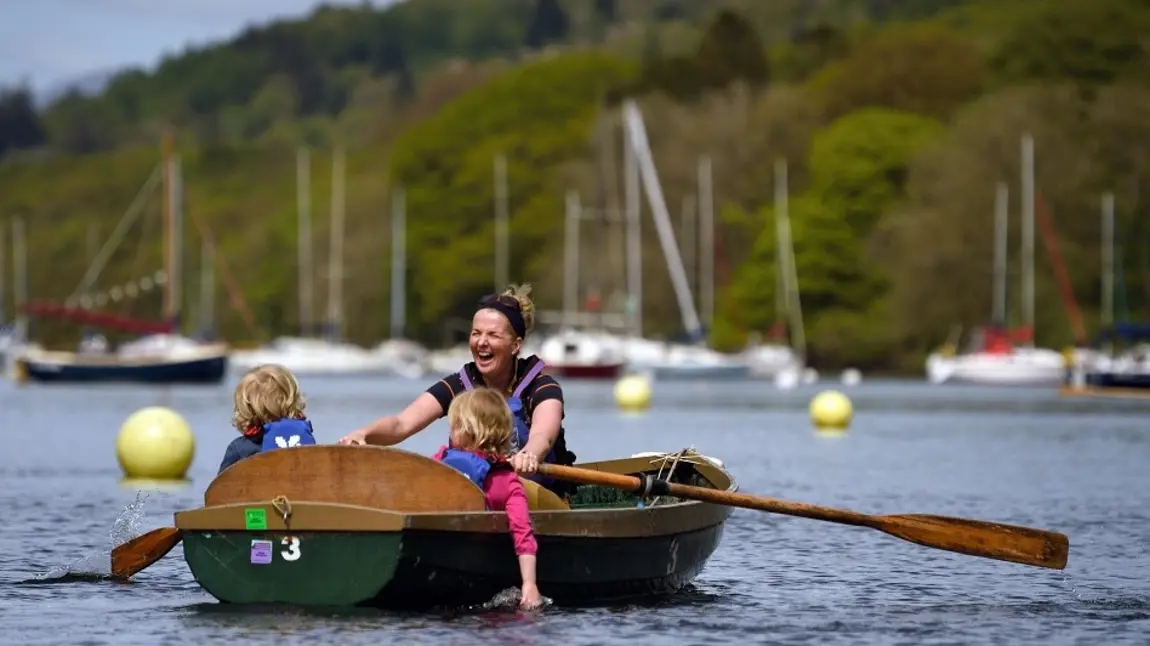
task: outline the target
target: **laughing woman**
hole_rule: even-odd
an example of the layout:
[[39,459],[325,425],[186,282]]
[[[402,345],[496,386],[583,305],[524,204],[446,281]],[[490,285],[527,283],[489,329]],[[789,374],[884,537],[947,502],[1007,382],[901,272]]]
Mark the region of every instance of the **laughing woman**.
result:
[[510,461],[515,470],[561,496],[567,495],[572,485],[536,474],[539,461],[570,466],[577,456],[567,450],[563,427],[564,409],[562,388],[552,376],[542,374],[544,363],[535,354],[525,358],[519,356],[525,337],[534,326],[534,305],[529,297],[530,286],[511,286],[501,294],[488,296],[481,300],[473,316],[469,347],[473,359],[457,373],[445,377],[422,393],[399,414],[384,417],[341,438],[340,444],[395,445],[426,428],[434,421],[446,415],[452,401],[456,395],[475,386],[485,386],[503,393],[515,417],[514,452]]

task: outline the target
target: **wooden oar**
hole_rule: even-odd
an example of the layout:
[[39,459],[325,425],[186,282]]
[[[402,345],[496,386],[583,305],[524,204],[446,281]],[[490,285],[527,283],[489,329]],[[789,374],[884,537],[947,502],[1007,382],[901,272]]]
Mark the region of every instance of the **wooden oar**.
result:
[[764,511],[858,526],[869,527],[920,545],[970,555],[1055,569],[1063,569],[1067,563],[1069,544],[1067,536],[1056,532],[990,522],[943,516],[919,514],[891,515],[872,515],[846,510],[668,482],[647,476],[636,477],[550,464],[540,464],[538,469],[541,474],[559,479],[620,489],[644,495],[667,495],[723,505]]
[[125,580],[146,568],[164,556],[182,540],[182,533],[174,527],[161,527],[126,542],[113,549],[111,555],[111,576],[116,579]]

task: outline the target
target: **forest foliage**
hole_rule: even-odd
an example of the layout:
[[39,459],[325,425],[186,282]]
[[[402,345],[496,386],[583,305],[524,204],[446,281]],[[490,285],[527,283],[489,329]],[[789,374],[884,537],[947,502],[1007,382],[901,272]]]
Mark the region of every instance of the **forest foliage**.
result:
[[[815,365],[911,371],[954,327],[983,325],[990,318],[994,195],[999,181],[1010,188],[1010,323],[1019,324],[1020,138],[1034,136],[1038,190],[1072,288],[1073,304],[1063,298],[1042,222],[1036,244],[1037,339],[1056,348],[1078,340],[1069,311],[1081,308],[1090,334],[1098,330],[1101,265],[1099,204],[1104,191],[1116,195],[1119,252],[1118,318],[1145,319],[1150,291],[1150,237],[1143,186],[1150,178],[1150,60],[1141,35],[1150,32],[1145,0],[1053,0],[1043,3],[942,0],[661,2],[533,0],[409,0],[388,9],[326,7],[303,19],[250,28],[232,41],[169,57],[154,70],[121,71],[96,95],[68,92],[39,109],[25,87],[0,91],[0,222],[20,217],[27,223],[30,296],[63,300],[80,282],[94,255],[157,166],[160,136],[173,132],[185,182],[184,325],[190,331],[200,307],[200,249],[205,238],[218,243],[212,289],[219,334],[232,341],[251,342],[297,332],[296,151],[309,147],[317,319],[325,318],[333,149],[346,150],[346,232],[343,278],[344,335],[362,344],[376,343],[389,329],[390,203],[402,188],[407,216],[406,335],[435,344],[494,281],[494,159],[507,159],[512,278],[533,282],[543,309],[562,308],[564,203],[574,190],[590,216],[582,224],[580,295],[604,294],[606,307],[620,309],[625,286],[619,211],[623,206],[621,100],[635,98],[642,111],[660,180],[697,299],[698,235],[685,208],[697,203],[699,157],[712,161],[716,221],[716,313],[707,330],[717,348],[736,349],[787,319],[779,307],[773,174],[777,160],[786,160],[789,217],[807,345]],[[156,190],[97,282],[103,290],[161,268],[161,196]],[[661,248],[644,199],[644,317],[646,334],[674,336],[684,332]],[[47,341],[74,342],[75,325],[44,319],[35,331]],[[160,300],[148,294],[113,306],[139,316],[158,317]]]

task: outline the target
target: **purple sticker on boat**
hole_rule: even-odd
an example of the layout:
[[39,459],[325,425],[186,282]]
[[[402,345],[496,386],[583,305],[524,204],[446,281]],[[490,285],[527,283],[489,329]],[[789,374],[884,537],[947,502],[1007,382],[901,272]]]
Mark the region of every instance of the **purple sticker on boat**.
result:
[[253,564],[270,564],[272,561],[272,542],[265,540],[251,540],[250,562]]

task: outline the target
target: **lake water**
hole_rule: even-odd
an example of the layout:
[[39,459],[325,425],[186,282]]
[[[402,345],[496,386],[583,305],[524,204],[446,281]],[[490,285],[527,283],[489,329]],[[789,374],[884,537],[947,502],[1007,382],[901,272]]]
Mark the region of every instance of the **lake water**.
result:
[[[185,566],[180,547],[126,584],[72,578],[37,584],[21,583],[71,566],[72,572],[107,572],[112,525],[137,492],[121,484],[113,447],[121,421],[140,407],[161,403],[181,412],[195,431],[197,444],[190,485],[179,491],[152,493],[144,502],[140,530],[171,524],[173,511],[198,506],[233,432],[229,425],[232,380],[223,386],[185,389],[0,385],[0,644],[279,644],[285,640],[348,644],[406,643],[535,645],[772,643],[777,644],[1146,644],[1150,625],[1150,403],[1060,399],[1054,391],[941,387],[905,382],[870,382],[845,390],[855,403],[855,421],[845,437],[822,437],[811,430],[806,404],[824,384],[781,393],[766,383],[710,384],[656,383],[653,408],[630,416],[616,411],[610,384],[566,382],[568,438],[581,461],[624,456],[640,451],[672,451],[691,446],[724,460],[746,492],[873,513],[932,513],[1006,522],[1062,531],[1071,539],[1069,566],[1061,572],[960,555],[918,546],[868,529],[746,510],[734,510],[719,548],[691,590],[658,603],[524,613],[509,609],[414,615],[367,610],[347,612],[255,611],[220,605],[198,587]],[[397,411],[426,385],[406,380],[302,379],[319,442],[329,442],[380,414]],[[429,455],[444,439],[441,421],[402,446]]]

